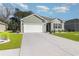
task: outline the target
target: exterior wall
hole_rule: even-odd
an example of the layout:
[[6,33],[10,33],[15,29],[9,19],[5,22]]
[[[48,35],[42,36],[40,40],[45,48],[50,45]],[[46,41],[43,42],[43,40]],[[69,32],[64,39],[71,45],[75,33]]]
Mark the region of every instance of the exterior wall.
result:
[[65,30],[64,27],[64,23],[66,22],[62,22],[62,28],[63,32]]
[[46,23],[42,24],[43,28],[42,27],[43,32],[46,32]]
[[33,15],[30,17],[26,17],[22,19],[21,20],[21,33],[24,33],[24,25],[42,25],[42,31],[45,32],[46,32],[46,24],[47,23],[43,22],[43,20]]
[[51,31],[53,31],[54,30],[53,23],[51,23]]
[[23,27],[24,24],[22,20],[21,21],[21,28],[20,26],[21,30],[21,33],[25,32],[24,31],[24,25]]
[[6,26],[1,24],[0,25],[0,32],[4,32],[6,30]]
[[[64,30],[64,22],[61,22],[61,20],[55,19],[54,19],[51,24],[51,31],[60,31]],[[55,23],[57,26],[57,28],[55,28]],[[60,29],[59,27],[60,25]]]

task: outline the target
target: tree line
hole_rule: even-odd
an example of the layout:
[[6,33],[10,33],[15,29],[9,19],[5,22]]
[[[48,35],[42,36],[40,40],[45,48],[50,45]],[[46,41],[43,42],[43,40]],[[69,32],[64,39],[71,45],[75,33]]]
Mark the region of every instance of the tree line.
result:
[[13,17],[9,18],[10,14],[9,10],[7,9],[6,8],[7,12],[6,17],[4,17],[4,14],[1,18],[0,16],[0,21],[5,22],[3,23],[7,23],[8,27],[7,30],[14,32],[20,32],[22,30],[20,29],[21,25],[20,27],[21,23],[20,20],[24,17],[28,16],[29,15],[34,13],[31,11],[22,11],[16,8],[15,10],[16,10],[14,14],[13,13]]

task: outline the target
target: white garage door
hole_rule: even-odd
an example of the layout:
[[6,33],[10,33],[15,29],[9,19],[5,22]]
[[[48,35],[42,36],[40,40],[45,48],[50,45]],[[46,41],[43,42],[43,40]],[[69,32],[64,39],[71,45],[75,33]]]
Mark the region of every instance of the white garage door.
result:
[[42,25],[24,25],[24,33],[28,33],[37,32],[42,32]]

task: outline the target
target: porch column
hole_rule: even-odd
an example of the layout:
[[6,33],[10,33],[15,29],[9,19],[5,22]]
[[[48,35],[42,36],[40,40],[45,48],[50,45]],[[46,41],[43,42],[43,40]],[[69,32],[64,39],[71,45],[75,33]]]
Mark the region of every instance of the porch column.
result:
[[24,31],[23,26],[23,21],[21,19],[21,26],[20,24],[21,28],[21,33],[23,33],[23,29]]

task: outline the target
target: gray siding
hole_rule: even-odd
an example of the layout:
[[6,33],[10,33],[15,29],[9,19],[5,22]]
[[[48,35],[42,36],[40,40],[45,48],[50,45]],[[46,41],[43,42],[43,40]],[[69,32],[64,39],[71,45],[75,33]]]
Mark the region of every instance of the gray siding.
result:
[[31,17],[27,17],[23,18],[24,23],[27,24],[42,24],[43,23],[41,19],[33,15]]
[[29,15],[31,16],[24,17],[21,21],[21,31],[23,34],[24,30],[24,24],[29,25],[42,25],[43,29],[42,28],[43,32],[46,32],[46,22],[42,19],[40,17],[33,15]]
[[66,21],[65,24],[65,30],[68,31],[79,31],[79,20],[68,20],[70,21]]
[[53,30],[57,31],[61,31],[64,30],[64,21],[58,19],[54,19],[53,21],[52,19],[51,27],[51,31],[55,31]]

